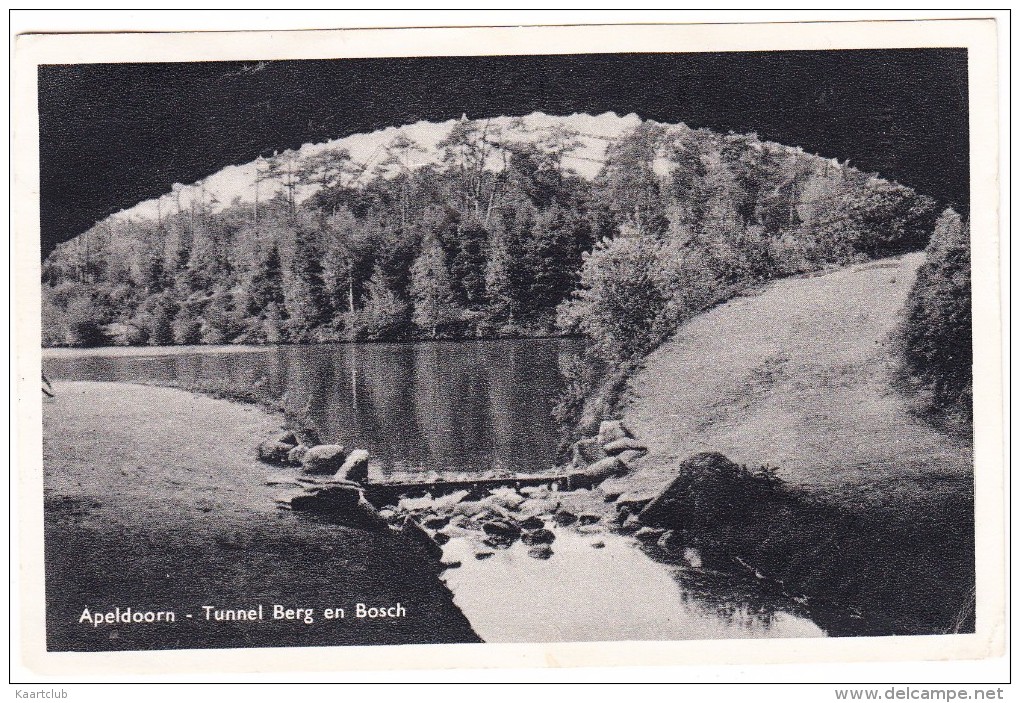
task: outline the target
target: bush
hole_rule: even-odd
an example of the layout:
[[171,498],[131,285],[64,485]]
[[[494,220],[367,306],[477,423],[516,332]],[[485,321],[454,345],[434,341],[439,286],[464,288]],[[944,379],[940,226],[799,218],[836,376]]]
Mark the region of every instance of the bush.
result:
[[924,410],[938,414],[958,415],[969,424],[972,413],[972,335],[969,226],[955,211],[948,209],[939,218],[915,282],[909,295],[899,335],[900,347],[906,373],[923,394]]
[[69,345],[83,347],[97,347],[108,343],[104,328],[105,321],[90,299],[85,296],[76,296],[68,305],[66,311],[66,340]]

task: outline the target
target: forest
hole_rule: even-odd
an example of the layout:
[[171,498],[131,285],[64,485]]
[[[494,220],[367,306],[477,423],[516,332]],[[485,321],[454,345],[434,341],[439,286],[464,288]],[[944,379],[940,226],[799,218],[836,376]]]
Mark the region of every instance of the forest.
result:
[[456,122],[430,164],[414,169],[410,165],[423,147],[400,134],[385,145],[384,156],[369,174],[344,148],[325,149],[305,158],[291,150],[264,160],[254,183],[254,199],[221,204],[203,190],[182,204],[180,187],[163,200],[157,218],[112,216],[56,249],[43,264],[43,345],[50,346],[301,343],[355,340],[401,340],[585,334],[608,361],[641,357],[680,321],[740,287],[776,277],[921,249],[928,243],[938,213],[934,201],[908,188],[837,162],[746,135],[646,122],[608,144],[595,179],[585,179],[569,166],[582,137],[565,125],[522,138],[481,120]]

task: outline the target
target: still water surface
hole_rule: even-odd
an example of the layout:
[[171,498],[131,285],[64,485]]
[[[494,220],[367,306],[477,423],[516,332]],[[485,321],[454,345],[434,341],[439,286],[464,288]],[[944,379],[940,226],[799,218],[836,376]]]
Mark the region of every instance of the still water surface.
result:
[[253,386],[263,380],[266,394],[296,409],[308,407],[324,440],[368,448],[384,475],[395,471],[488,472],[544,472],[553,466],[558,438],[551,413],[563,386],[560,365],[564,356],[581,350],[581,341],[570,339],[541,339],[397,344],[336,344],[234,348],[228,347],[178,347],[165,349],[45,350],[42,370],[53,380],[138,381],[187,385],[209,379]]

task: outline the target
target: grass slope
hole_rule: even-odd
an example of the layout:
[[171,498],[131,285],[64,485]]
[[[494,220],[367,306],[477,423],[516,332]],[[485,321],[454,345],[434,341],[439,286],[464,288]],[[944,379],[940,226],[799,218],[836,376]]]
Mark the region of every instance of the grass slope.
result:
[[917,253],[846,268],[820,275],[783,279],[692,319],[674,337],[650,355],[630,385],[624,419],[651,448],[633,484],[654,491],[670,479],[673,465],[699,451],[719,451],[738,463],[778,466],[780,477],[790,485],[818,495],[840,497],[843,501],[890,502],[950,485],[952,491],[971,486],[973,451],[967,439],[948,435],[912,415],[910,400],[892,387],[898,363],[891,337],[924,254]]

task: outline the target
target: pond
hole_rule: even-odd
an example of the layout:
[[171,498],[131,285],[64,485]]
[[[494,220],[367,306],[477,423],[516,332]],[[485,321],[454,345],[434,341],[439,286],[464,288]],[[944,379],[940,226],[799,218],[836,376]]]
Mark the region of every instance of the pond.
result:
[[134,381],[187,386],[198,381],[224,381],[252,386],[264,378],[265,394],[297,409],[307,407],[324,440],[369,449],[382,474],[419,471],[460,472],[545,472],[553,467],[558,439],[552,412],[564,383],[559,368],[565,356],[581,350],[582,341],[574,339],[533,339],[401,344],[327,344],[302,346],[236,347],[117,348],[90,350],[44,349],[43,370],[51,380]]
[[[551,412],[564,385],[561,369],[568,357],[582,350],[579,340],[545,339],[397,344],[364,344],[252,347],[191,347],[44,351],[43,370],[51,380],[146,382],[187,386],[205,380],[264,386],[266,395],[308,408],[325,439],[368,448],[381,472],[543,472],[553,468],[558,437]],[[459,563],[442,574],[455,602],[482,640],[493,642],[651,640],[826,636],[791,599],[770,597],[740,579],[654,557],[633,538],[608,531],[591,534],[547,524],[557,537],[549,554],[536,559],[521,542],[478,558],[478,544],[457,537],[444,546],[444,561]],[[306,531],[310,543],[320,543],[322,526],[294,515],[293,529]],[[361,563],[363,545],[356,540],[339,546],[349,564]],[[361,594],[361,586],[351,585],[351,594]]]

